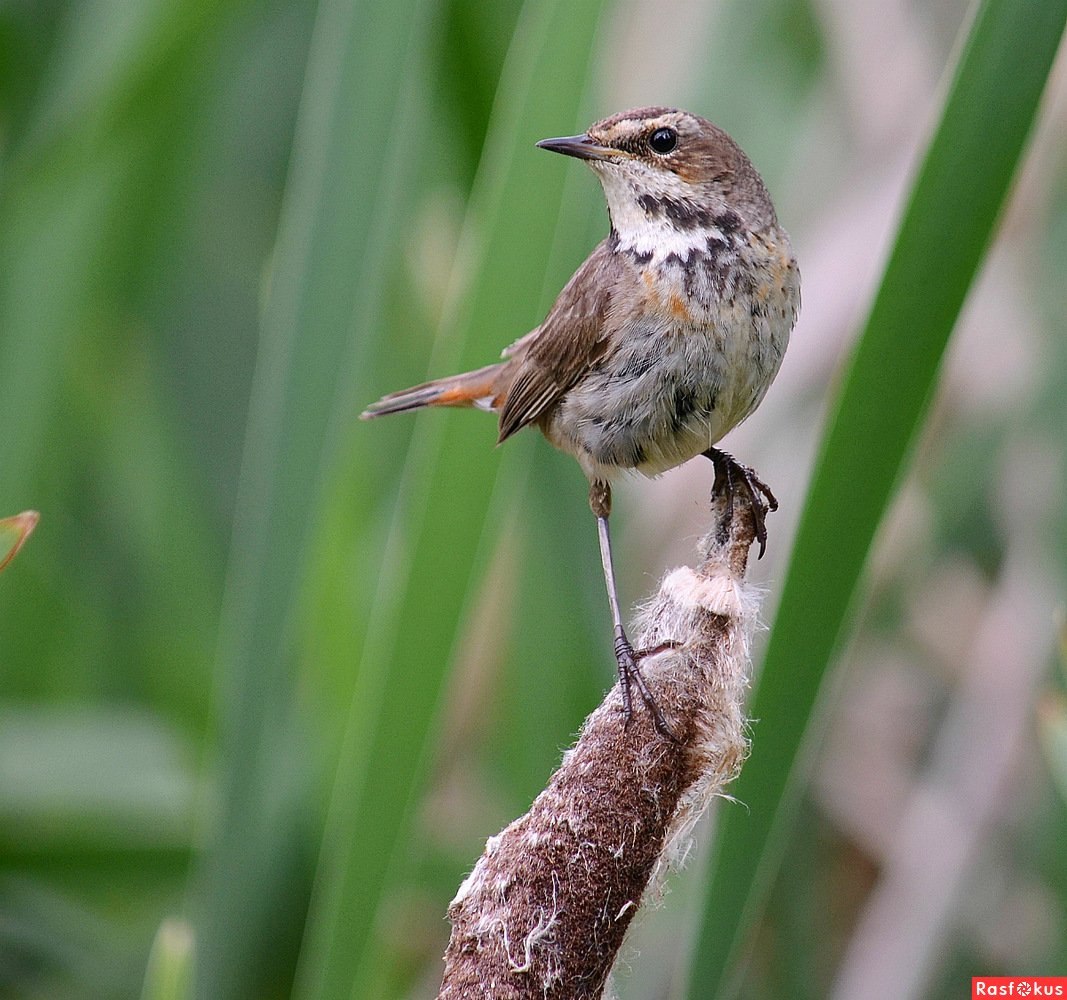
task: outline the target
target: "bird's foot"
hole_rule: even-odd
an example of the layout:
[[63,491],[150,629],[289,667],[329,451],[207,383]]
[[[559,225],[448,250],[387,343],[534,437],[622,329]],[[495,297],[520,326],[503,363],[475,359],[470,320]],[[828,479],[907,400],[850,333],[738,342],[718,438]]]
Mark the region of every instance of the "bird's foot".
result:
[[636,687],[652,718],[655,729],[661,736],[675,743],[681,742],[666,721],[640,670],[639,664],[642,660],[670,649],[677,648],[679,644],[673,641],[667,641],[646,649],[635,651],[622,628],[618,626],[615,631],[614,646],[619,676],[620,688],[626,722],[628,726],[633,716],[632,687]]
[[725,511],[719,526],[719,540],[725,544],[729,539],[735,499],[742,493],[751,510],[755,537],[759,545],[758,557],[762,558],[765,552],[767,539],[766,514],[778,509],[778,502],[768,486],[750,468],[739,463],[727,453],[712,447],[704,454],[713,462],[715,473],[712,496],[721,496],[726,500]]

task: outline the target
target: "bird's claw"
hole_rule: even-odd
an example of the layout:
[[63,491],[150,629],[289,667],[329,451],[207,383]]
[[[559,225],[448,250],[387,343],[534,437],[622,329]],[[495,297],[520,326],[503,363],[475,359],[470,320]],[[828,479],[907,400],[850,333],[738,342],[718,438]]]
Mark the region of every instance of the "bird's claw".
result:
[[758,559],[765,555],[767,538],[766,513],[778,510],[778,502],[771,490],[755,473],[752,469],[739,463],[727,453],[714,448],[705,453],[712,460],[715,470],[715,477],[711,496],[722,496],[726,500],[725,511],[719,525],[719,538],[724,544],[729,538],[733,516],[734,500],[739,491],[744,493],[752,514],[755,539],[759,543]]
[[636,687],[652,718],[655,729],[661,736],[675,743],[681,742],[666,721],[640,670],[639,664],[641,660],[678,647],[681,644],[670,639],[647,649],[635,651],[621,627],[615,631],[614,649],[618,668],[621,695],[627,727],[633,716],[633,706],[631,686]]

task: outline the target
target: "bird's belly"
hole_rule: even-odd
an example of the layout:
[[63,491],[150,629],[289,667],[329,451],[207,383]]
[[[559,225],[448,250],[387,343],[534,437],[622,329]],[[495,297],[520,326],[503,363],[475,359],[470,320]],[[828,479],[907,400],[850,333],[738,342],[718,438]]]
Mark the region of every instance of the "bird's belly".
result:
[[727,310],[705,327],[647,318],[626,325],[614,348],[560,401],[545,426],[545,433],[556,446],[575,455],[591,478],[609,478],[620,469],[635,469],[646,475],[657,475],[704,452],[744,419],[762,399],[780,364],[785,344],[773,345],[767,331],[746,311],[743,317]]

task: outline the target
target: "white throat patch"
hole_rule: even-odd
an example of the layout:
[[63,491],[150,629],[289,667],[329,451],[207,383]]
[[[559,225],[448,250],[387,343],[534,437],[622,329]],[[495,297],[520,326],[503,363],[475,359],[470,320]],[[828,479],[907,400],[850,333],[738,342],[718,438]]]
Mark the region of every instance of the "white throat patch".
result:
[[683,201],[688,193],[683,182],[672,175],[663,176],[650,170],[643,172],[640,190],[636,189],[632,179],[616,168],[594,164],[594,168],[602,183],[612,225],[619,238],[619,248],[643,255],[651,255],[651,263],[660,263],[673,254],[685,261],[694,251],[706,249],[708,238],[728,241],[718,228],[710,227],[680,228],[662,215],[653,217],[641,206],[637,198],[642,194]]

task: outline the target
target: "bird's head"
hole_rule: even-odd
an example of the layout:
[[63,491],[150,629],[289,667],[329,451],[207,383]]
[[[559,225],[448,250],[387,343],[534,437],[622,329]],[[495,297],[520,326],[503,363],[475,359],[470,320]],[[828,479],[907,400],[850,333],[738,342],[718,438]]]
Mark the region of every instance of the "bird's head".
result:
[[776,222],[773,206],[761,178],[745,154],[727,133],[708,121],[686,111],[660,107],[629,110],[598,121],[581,135],[541,140],[537,146],[585,160],[599,176],[604,190],[612,225],[624,243],[645,248],[656,239],[656,231],[671,242],[687,232],[708,231],[728,225],[731,229],[759,229]]

